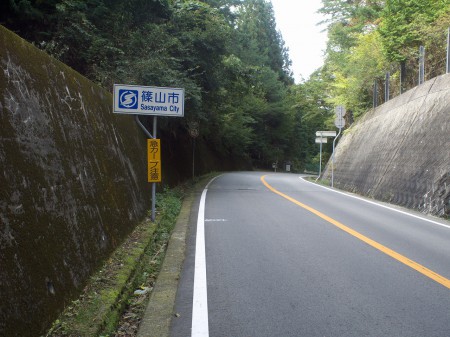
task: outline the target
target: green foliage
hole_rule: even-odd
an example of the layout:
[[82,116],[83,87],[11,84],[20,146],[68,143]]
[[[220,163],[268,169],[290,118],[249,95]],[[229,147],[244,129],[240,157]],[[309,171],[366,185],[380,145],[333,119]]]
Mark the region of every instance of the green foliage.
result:
[[445,60],[446,62],[446,44],[448,28],[450,27],[450,5],[446,12],[445,12],[434,21],[432,25],[428,25],[420,27],[419,34],[424,37],[423,42],[427,55],[427,72],[432,77],[442,74],[446,67]]
[[360,26],[372,22],[378,18],[380,12],[385,4],[385,1],[377,0],[355,0],[351,1],[345,0],[322,0],[322,7],[319,12],[327,15],[329,18],[328,22],[336,23],[337,22],[345,22]]
[[[160,221],[160,225],[158,230],[166,225],[166,223],[170,223],[172,227],[173,225],[176,218],[180,210],[183,196],[183,191],[180,189],[166,189],[161,193],[157,193],[156,202],[156,206],[158,213],[162,215]],[[172,228],[169,228],[170,232]]]
[[[315,159],[319,151],[319,146],[315,142],[315,132],[321,130],[329,130],[334,129],[333,122],[333,111],[328,101],[330,98],[325,93],[330,92],[329,81],[326,77],[326,73],[317,71],[311,75],[309,80],[294,87],[289,91],[289,101],[293,122],[292,124],[294,128],[291,141],[293,151],[296,151],[295,155],[298,165],[297,169],[312,171],[312,167],[316,167],[317,162]],[[325,154],[331,151],[326,145],[323,150]]]
[[287,84],[292,84],[291,72],[289,68],[291,64],[281,34],[277,32],[272,3],[264,0],[248,0],[240,2],[237,8],[238,15],[236,22],[237,43],[234,46],[235,53],[241,57],[243,61],[249,64],[260,65],[266,65],[271,69],[276,72],[282,81]]
[[393,61],[404,61],[411,57],[417,50],[420,44],[424,42],[423,37],[420,33],[421,27],[425,27],[430,25],[449,8],[449,4],[447,0],[388,0],[384,9],[382,21],[379,29],[383,42],[388,60]]
[[355,46],[350,48],[347,53],[345,61],[339,68],[334,69],[334,80],[332,84],[332,97],[328,100],[333,106],[342,105],[351,108],[355,117],[358,117],[369,109],[372,103],[371,97],[373,89],[374,79],[383,77],[385,72],[389,65],[384,58],[382,43],[378,31],[375,30],[365,34],[360,34],[357,39]]
[[[217,0],[201,1],[195,0],[175,1],[161,0],[155,1],[133,0],[56,0],[52,1],[29,2],[12,1],[7,12],[21,18],[14,27],[25,34],[31,21],[39,25],[39,18],[46,15],[52,20],[38,28],[48,34],[31,35],[31,39],[48,52],[94,81],[110,89],[114,83],[125,83],[180,87],[185,88],[186,96],[185,109],[187,122],[180,120],[161,121],[159,125],[166,134],[187,133],[187,125],[191,121],[200,122],[203,140],[225,156],[238,156],[252,160],[257,165],[267,166],[272,159],[286,160],[293,152],[289,144],[292,138],[292,113],[286,105],[287,87],[293,83],[291,75],[289,57],[282,38],[276,27],[272,5],[268,0]],[[26,7],[21,17],[18,8],[26,3]]]
[[[406,0],[370,1],[322,0],[321,12],[328,15],[328,39],[325,63],[321,70],[326,86],[323,95],[331,106],[344,105],[350,113],[348,123],[362,115],[372,107],[374,81],[383,81],[386,71],[391,73],[391,98],[399,94],[401,90],[408,89],[414,85],[415,79],[411,79],[411,68],[417,69],[418,50],[420,45],[425,45],[427,52],[427,76],[440,75],[445,67],[445,33],[449,24],[450,3],[446,0]],[[406,67],[406,81],[400,89],[400,62]],[[382,96],[381,89],[378,96]]]
[[333,107],[339,104],[346,105],[350,122],[370,108],[373,82],[389,70],[394,81],[398,81],[399,75],[394,62],[416,58],[418,44],[426,44],[428,63],[432,73],[438,73],[445,56],[442,45],[446,28],[450,24],[448,0],[322,0],[321,12],[328,15],[328,41],[325,64],[307,81],[294,86],[291,73],[289,56],[282,37],[277,29],[271,2],[267,0],[126,0],[56,0],[28,1],[10,0],[1,4],[0,19],[9,27],[96,82],[111,89],[113,83],[125,83],[180,87],[186,90],[185,119],[160,120],[159,126],[164,134],[172,135],[172,140],[183,139],[179,134],[187,135],[188,124],[193,121],[200,124],[201,140],[223,156],[241,157],[259,167],[270,168],[273,161],[292,161],[296,170],[317,162],[318,147],[314,142],[314,132],[320,129],[333,129]]
[[53,34],[56,21],[56,4],[60,2],[60,0],[5,0],[0,2],[0,23],[4,25],[15,32],[19,32],[22,37],[33,42],[38,42],[48,38]]

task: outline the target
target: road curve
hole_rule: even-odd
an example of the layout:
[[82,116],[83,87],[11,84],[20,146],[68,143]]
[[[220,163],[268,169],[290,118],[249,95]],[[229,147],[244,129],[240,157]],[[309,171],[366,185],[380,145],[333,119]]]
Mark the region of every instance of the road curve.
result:
[[[175,309],[177,317],[172,320],[171,335],[175,337],[198,336],[255,337],[272,336],[450,336],[450,227],[448,222],[415,216],[347,195],[310,183],[293,174],[268,174],[253,172],[226,173],[213,180],[204,193],[204,209],[198,210],[201,205],[199,197],[192,215],[186,257],[178,291]],[[205,284],[205,299],[193,299],[196,275],[197,229],[202,226],[204,230],[200,235],[204,246]],[[206,309],[206,315],[191,315],[196,302]]]

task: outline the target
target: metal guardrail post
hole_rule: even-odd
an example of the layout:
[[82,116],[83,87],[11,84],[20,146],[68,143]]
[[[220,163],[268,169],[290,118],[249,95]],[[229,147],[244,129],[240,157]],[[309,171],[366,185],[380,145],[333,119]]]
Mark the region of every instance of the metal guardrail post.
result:
[[419,51],[419,85],[424,83],[425,75],[425,64],[424,66],[425,60],[425,48],[424,46],[420,46]]
[[388,72],[386,72],[385,83],[385,102],[389,101],[390,97],[390,73]]
[[447,39],[447,49],[446,66],[446,72],[447,74],[450,73],[450,27],[448,28]]
[[374,81],[373,92],[373,108],[375,109],[378,105],[378,80],[375,79]]
[[400,94],[403,94],[406,90],[405,91],[406,77],[406,62],[404,61],[403,60],[400,64]]

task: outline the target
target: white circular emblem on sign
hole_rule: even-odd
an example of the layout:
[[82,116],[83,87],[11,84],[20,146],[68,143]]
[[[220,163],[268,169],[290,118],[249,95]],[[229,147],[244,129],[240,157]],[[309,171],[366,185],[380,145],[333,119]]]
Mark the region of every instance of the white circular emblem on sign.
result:
[[126,108],[134,108],[137,104],[137,92],[133,90],[134,91],[128,90],[124,90],[120,93],[119,100],[119,106]]

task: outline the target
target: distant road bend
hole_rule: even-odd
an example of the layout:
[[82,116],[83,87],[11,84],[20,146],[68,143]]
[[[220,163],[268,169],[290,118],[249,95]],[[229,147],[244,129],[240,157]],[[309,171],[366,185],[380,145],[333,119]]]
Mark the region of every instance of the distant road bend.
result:
[[181,315],[172,321],[171,336],[222,336],[226,337],[301,336],[450,336],[450,223],[444,220],[429,218],[343,193],[311,183],[294,174],[266,174],[254,172],[225,173],[209,183],[198,202],[198,215],[191,225],[192,229],[182,275],[179,286],[175,311]]

